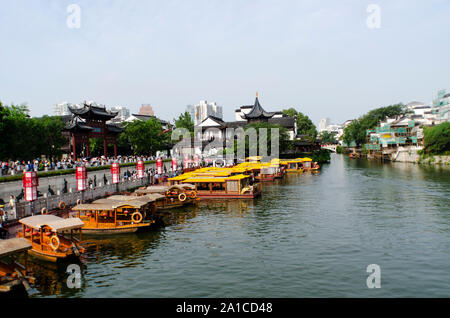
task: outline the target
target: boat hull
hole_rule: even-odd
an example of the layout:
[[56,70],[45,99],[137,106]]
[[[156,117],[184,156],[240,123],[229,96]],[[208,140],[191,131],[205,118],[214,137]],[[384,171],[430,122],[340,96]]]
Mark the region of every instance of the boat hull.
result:
[[39,251],[33,249],[28,251],[29,254],[34,257],[44,261],[52,262],[57,263],[55,262],[60,262],[78,259],[78,258],[75,254],[71,254],[64,256],[59,256]]
[[261,196],[261,191],[260,191],[250,194],[217,194],[213,193],[209,194],[205,193],[199,194],[201,193],[197,193],[197,196],[202,199],[252,199]]
[[144,224],[144,225],[129,227],[104,228],[89,228],[83,227],[82,229],[82,233],[88,235],[111,235],[127,233],[133,233],[141,229],[149,228],[151,224]]

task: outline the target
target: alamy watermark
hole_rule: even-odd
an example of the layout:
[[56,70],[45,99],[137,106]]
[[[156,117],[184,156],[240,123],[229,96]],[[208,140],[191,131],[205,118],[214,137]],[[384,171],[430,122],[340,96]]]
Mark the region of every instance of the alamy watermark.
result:
[[369,4],[367,7],[366,12],[370,15],[368,15],[366,20],[366,24],[369,29],[377,29],[381,28],[381,9],[379,5],[377,4]]
[[379,265],[375,264],[371,264],[367,266],[366,271],[368,273],[370,273],[366,281],[366,284],[369,289],[380,288],[381,288],[381,269]]
[[66,284],[68,288],[72,289],[76,288],[77,289],[81,288],[81,270],[79,265],[75,264],[71,264],[67,267],[66,271],[69,275]]
[[[177,128],[172,131],[171,140],[176,143],[172,149],[174,155],[181,154],[183,149],[190,148],[202,149],[202,155],[206,157],[213,155],[228,161],[236,158],[243,159],[249,156],[261,156],[271,158],[279,158],[280,152],[280,132],[279,128],[260,128],[248,127],[247,129],[239,128],[231,128],[221,129],[212,127],[208,128],[203,131],[201,127],[194,127],[193,139],[189,130],[182,128]],[[222,152],[216,152],[220,149]]]
[[81,7],[77,4],[72,4],[68,5],[66,10],[69,15],[68,16],[66,20],[66,24],[69,29],[79,29],[81,26]]

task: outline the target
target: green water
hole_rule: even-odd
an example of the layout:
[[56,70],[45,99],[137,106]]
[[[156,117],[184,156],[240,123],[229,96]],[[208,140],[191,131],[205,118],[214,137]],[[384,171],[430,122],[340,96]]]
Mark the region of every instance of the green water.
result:
[[[87,252],[81,271],[81,288],[67,288],[65,267],[39,263],[33,264],[38,282],[32,297],[284,297],[450,297],[450,169],[423,167],[411,164],[380,164],[363,160],[352,160],[340,155],[332,155],[332,161],[317,174],[291,175],[273,184],[264,184],[263,197],[253,201],[205,202],[196,207],[174,212],[172,225],[146,233],[89,239]],[[381,269],[381,289],[369,289],[366,284],[368,264],[378,264]]]

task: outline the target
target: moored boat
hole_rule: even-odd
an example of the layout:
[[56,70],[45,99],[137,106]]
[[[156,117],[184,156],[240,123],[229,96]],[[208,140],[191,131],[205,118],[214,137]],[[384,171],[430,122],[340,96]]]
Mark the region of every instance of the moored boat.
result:
[[206,198],[210,199],[231,198],[237,198],[241,199],[259,197],[261,193],[260,185],[257,183],[250,185],[250,176],[241,174],[227,177],[207,177],[193,176],[185,180],[185,183],[193,184],[198,197],[203,199]]
[[155,222],[152,217],[157,208],[154,203],[156,199],[145,196],[140,197],[134,196],[115,195],[107,198],[97,200],[90,204],[79,204],[71,209],[77,212],[77,216],[81,219],[84,225],[82,229],[83,233],[90,234],[98,234],[102,235],[126,233],[132,233],[138,230],[150,227]]
[[178,208],[187,205],[195,203],[197,199],[197,194],[195,190],[195,186],[188,184],[181,183],[170,186],[152,186],[136,190],[135,193],[138,197],[152,195],[154,198],[156,194],[162,195],[155,202],[157,210],[164,210],[174,208]]
[[[18,236],[27,240],[33,246],[28,252],[34,256],[44,260],[53,262],[77,258],[86,251],[81,245],[81,228],[85,225],[80,218],[63,218],[53,215],[37,215],[24,218],[18,221],[22,224],[22,230],[18,230]],[[78,239],[73,236],[77,233],[80,235]],[[70,232],[70,238],[63,235]]]
[[[13,239],[0,240],[0,296],[13,296],[22,295],[27,296],[27,291],[31,288],[29,284],[34,284],[34,277],[30,276],[27,269],[26,256],[27,253],[33,246],[26,240],[22,238],[11,238]],[[25,254],[25,265],[19,263],[17,258],[21,253]]]

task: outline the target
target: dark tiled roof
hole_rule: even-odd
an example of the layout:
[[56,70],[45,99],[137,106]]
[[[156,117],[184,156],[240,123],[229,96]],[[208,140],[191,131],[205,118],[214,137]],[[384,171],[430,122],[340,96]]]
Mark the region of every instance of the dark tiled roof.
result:
[[245,121],[236,121],[232,122],[226,122],[225,124],[227,128],[237,128],[246,126],[248,123]]
[[80,118],[95,117],[93,118],[111,119],[117,116],[118,112],[114,112],[109,110],[107,110],[105,106],[96,106],[84,104],[85,105],[81,108],[74,108],[70,106],[68,107],[71,112],[75,115],[82,117]]
[[246,119],[251,119],[266,118],[270,118],[274,116],[274,113],[268,112],[265,111],[262,107],[259,102],[258,97],[256,97],[254,106],[253,107],[249,113],[243,115],[242,117]]
[[87,125],[82,121],[75,117],[73,117],[72,120],[71,120],[67,122],[65,127],[64,130],[69,131],[90,131],[95,129]]
[[152,118],[154,118],[160,121],[161,124],[168,124],[168,122],[158,118],[156,116],[148,115],[132,114],[132,116],[133,116],[140,120],[147,121]]
[[120,133],[124,131],[125,129],[117,125],[110,124],[106,124],[106,127],[109,132],[116,133]]
[[287,116],[285,117],[270,118],[268,121],[268,123],[272,124],[276,124],[281,126],[285,128],[294,128],[295,126],[295,117]]

